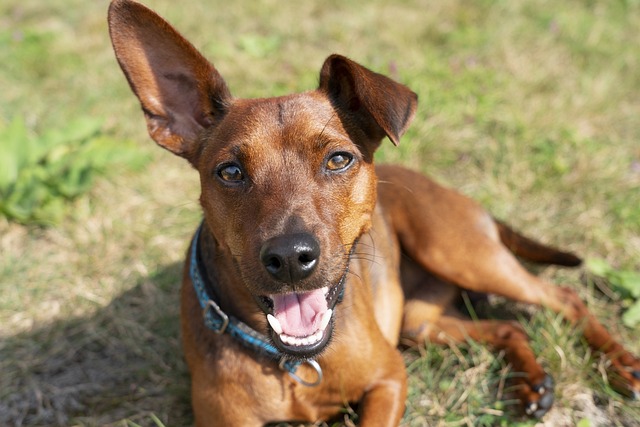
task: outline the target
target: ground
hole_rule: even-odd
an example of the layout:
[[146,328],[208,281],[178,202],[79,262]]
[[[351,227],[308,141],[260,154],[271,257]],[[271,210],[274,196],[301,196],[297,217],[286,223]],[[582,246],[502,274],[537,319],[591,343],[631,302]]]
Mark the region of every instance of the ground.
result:
[[[317,85],[319,68],[327,55],[338,52],[410,86],[421,98],[417,118],[398,148],[384,144],[376,160],[400,163],[421,171],[483,203],[494,215],[542,240],[589,257],[603,258],[617,269],[640,270],[640,41],[640,3],[636,1],[449,1],[332,1],[299,3],[189,0],[182,3],[152,0],[146,3],[171,21],[213,61],[237,97],[263,97],[311,89]],[[134,140],[150,161],[142,171],[116,166],[86,196],[76,200],[64,221],[53,227],[26,226],[0,220],[0,424],[17,426],[190,425],[189,380],[181,354],[178,319],[178,288],[185,249],[200,217],[197,175],[186,163],[158,149],[146,134],[142,114],[111,53],[106,24],[107,1],[55,0],[5,0],[0,7],[0,123],[21,115],[34,135],[83,115],[104,119],[104,132],[122,140]],[[501,355],[473,343],[460,347],[431,347],[404,354],[412,380],[404,426],[535,425],[517,415],[509,395],[509,369]],[[559,426],[638,425],[640,406],[613,393],[607,385],[603,359],[587,350],[578,333],[552,314],[491,300],[490,315],[504,315],[504,306],[527,326],[540,359],[557,381],[557,401],[540,425]],[[602,290],[585,269],[536,268],[536,272],[556,282],[575,288],[601,320],[635,352],[640,354],[639,330],[621,325],[621,300]]]

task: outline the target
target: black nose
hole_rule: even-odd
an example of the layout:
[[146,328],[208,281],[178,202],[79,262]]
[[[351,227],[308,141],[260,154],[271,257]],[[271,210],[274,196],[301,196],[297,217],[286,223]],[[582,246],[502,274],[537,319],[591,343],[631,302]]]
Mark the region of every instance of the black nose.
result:
[[320,255],[320,247],[318,242],[315,237],[307,233],[292,234],[279,236],[267,240],[263,245],[260,252],[260,258],[262,263],[271,276],[280,282],[294,283],[310,276],[317,266]]

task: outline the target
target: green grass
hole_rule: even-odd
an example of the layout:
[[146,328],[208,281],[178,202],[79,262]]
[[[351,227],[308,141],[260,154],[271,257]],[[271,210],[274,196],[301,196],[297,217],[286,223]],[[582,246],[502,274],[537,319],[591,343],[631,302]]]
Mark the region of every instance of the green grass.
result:
[[[617,268],[640,271],[640,15],[639,1],[376,1],[272,2],[193,0],[182,3],[150,0],[146,3],[168,18],[215,63],[237,97],[262,97],[315,88],[320,64],[329,53],[339,52],[409,85],[420,95],[419,115],[398,149],[384,143],[377,160],[399,162],[429,174],[483,203],[497,216],[547,242],[572,249],[582,255],[602,258]],[[119,169],[97,183],[90,195],[73,201],[72,213],[56,228],[40,229],[0,221],[0,425],[61,425],[173,426],[190,425],[189,381],[179,347],[178,285],[185,246],[199,219],[197,175],[186,163],[156,148],[146,134],[142,115],[112,55],[106,27],[106,1],[56,0],[4,0],[0,6],[0,120],[6,124],[19,115],[35,135],[85,116],[104,119],[106,132],[119,139],[139,141],[139,150],[154,159],[142,173]],[[405,353],[411,379],[405,426],[534,425],[514,413],[508,378],[512,375],[501,356],[473,343],[459,348],[432,347]],[[545,424],[556,425],[633,425],[640,417],[640,404],[625,400],[608,389],[604,376],[604,360],[589,352],[578,335],[549,312],[530,313],[524,306],[517,310],[532,335],[534,349],[557,382],[557,400]],[[639,330],[622,327],[619,303],[602,295],[583,272],[549,268],[538,270],[547,279],[576,288],[599,318],[634,351],[640,354]]]

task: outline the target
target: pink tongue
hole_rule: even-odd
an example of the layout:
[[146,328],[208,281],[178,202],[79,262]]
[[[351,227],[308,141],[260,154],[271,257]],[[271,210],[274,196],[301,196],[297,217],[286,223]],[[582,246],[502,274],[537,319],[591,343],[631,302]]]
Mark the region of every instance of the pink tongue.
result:
[[323,315],[328,309],[326,300],[323,289],[319,289],[310,292],[273,295],[270,296],[274,303],[274,315],[280,323],[284,334],[296,337],[305,337],[314,334],[318,329]]

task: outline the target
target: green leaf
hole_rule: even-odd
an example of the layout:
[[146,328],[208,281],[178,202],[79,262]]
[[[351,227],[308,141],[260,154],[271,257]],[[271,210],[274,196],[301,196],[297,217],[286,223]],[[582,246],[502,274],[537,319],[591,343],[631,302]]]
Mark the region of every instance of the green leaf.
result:
[[92,137],[96,136],[100,131],[102,127],[102,120],[97,118],[83,117],[79,117],[68,124],[64,129],[64,137],[67,142],[85,141]]
[[32,212],[46,200],[49,193],[44,182],[47,173],[41,168],[25,169],[20,174],[11,193],[5,199],[4,209],[8,217],[14,218],[22,222],[28,221],[31,217]]
[[63,145],[62,143],[54,146],[50,149],[46,155],[45,161],[49,167],[54,166],[60,167],[62,165],[66,165],[73,160],[69,157],[73,151],[73,147],[71,145],[64,143]]
[[634,271],[628,270],[621,270],[619,271],[614,271],[610,273],[608,278],[612,285],[625,291],[629,293],[632,297],[636,299],[640,298],[640,273]]
[[16,152],[10,144],[0,134],[0,196],[5,195],[9,188],[15,181],[17,178],[19,168],[18,167],[18,161]]
[[640,298],[640,273],[629,270],[617,270],[612,268],[605,260],[595,258],[586,260],[586,267],[588,271],[595,275],[605,278],[611,285],[613,289],[623,297],[632,297],[636,299]]
[[120,141],[106,135],[99,135],[83,148],[83,155],[89,155],[95,168],[102,170],[113,167],[120,167],[125,166],[134,170],[138,170],[144,166],[150,159],[140,151],[136,144],[131,141]]
[[20,168],[26,161],[28,147],[27,146],[28,135],[24,121],[21,117],[16,117],[11,121],[7,127],[0,129],[0,191],[4,191],[15,182],[18,176]]
[[141,154],[131,142],[120,141],[108,136],[101,134],[102,120],[90,117],[79,117],[61,128],[53,128],[39,136],[30,134],[22,116],[17,116],[5,126],[0,126],[0,214],[10,219],[25,223],[33,222],[46,225],[58,222],[63,218],[68,201],[82,195],[90,190],[95,174],[109,171],[114,166],[119,169],[128,168],[139,168],[148,161],[147,157]]
[[50,197],[48,199],[35,209],[30,220],[41,225],[54,225],[60,223],[64,216],[66,210],[65,201],[59,197]]
[[582,418],[576,425],[576,427],[590,427],[591,425],[590,420],[586,418]]
[[87,191],[91,187],[93,173],[92,172],[91,164],[84,159],[72,164],[57,187],[57,190],[63,195],[68,198],[74,198]]
[[634,328],[640,324],[640,300],[638,300],[627,310],[622,314],[622,320],[625,325],[630,328]]
[[606,277],[609,272],[612,271],[612,267],[604,260],[599,258],[590,258],[585,261],[585,266],[588,271],[593,274],[602,277]]

